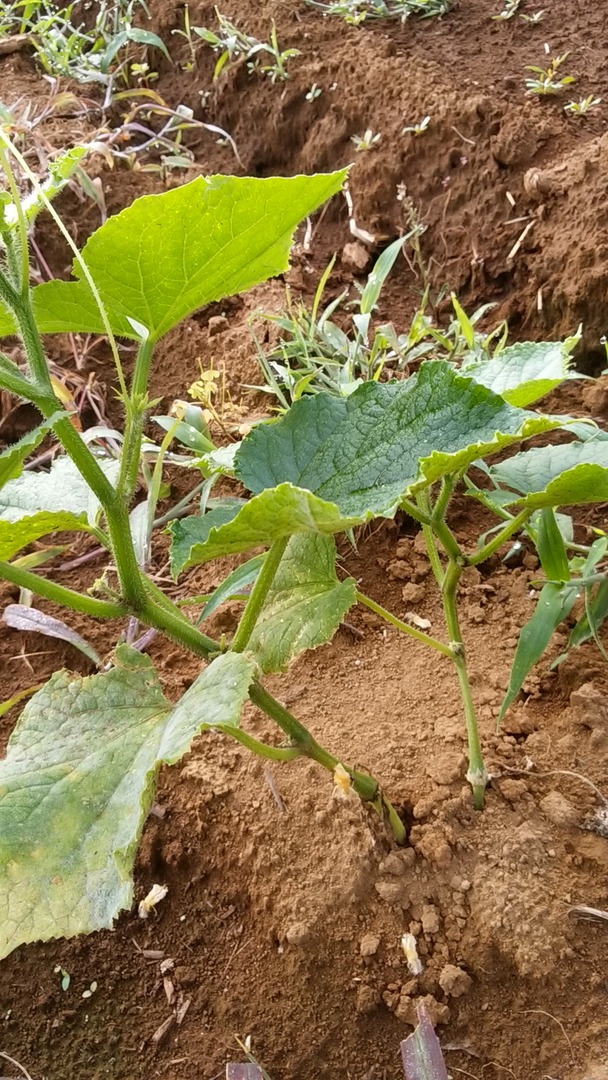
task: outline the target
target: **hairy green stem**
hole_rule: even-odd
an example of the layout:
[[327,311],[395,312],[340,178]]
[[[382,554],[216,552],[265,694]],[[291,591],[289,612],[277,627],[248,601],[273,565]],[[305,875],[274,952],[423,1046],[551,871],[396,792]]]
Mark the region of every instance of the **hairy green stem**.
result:
[[467,557],[467,565],[472,566],[476,566],[484,562],[502,546],[512,535],[523,527],[533,512],[530,508],[526,508],[514,517],[495,535],[493,539],[472,555]]
[[[15,251],[16,245],[11,242],[12,238],[7,238],[7,247],[9,253],[9,268],[13,262],[12,271],[15,275],[15,284],[25,302],[29,294],[29,255],[26,217],[23,209],[20,192],[7,154],[4,149],[0,147],[0,165],[7,179],[12,196],[18,223],[19,241],[18,245],[19,251]],[[20,268],[13,264],[20,259]],[[12,255],[9,252],[12,247]]]
[[130,396],[124,401],[126,412],[126,420],[120,474],[117,486],[117,492],[127,505],[131,502],[137,482],[141,453],[142,437],[147,405],[147,386],[154,345],[147,339],[140,343],[135,364]]
[[231,651],[243,653],[249,641],[289,541],[289,537],[284,537],[274,541],[268,551],[252,589],[231,644]]
[[112,619],[124,617],[129,614],[128,610],[124,605],[102,600],[87,596],[51,581],[37,574],[6,562],[0,562],[0,578],[21,588],[29,590],[34,593],[59,605],[95,618],[106,619]]
[[467,729],[469,770],[466,776],[472,786],[475,809],[483,809],[484,795],[488,778],[483,759],[475,710],[468,673],[464,646],[461,633],[457,608],[457,586],[463,570],[462,566],[450,560],[446,573],[442,593],[444,613],[453,653],[453,661],[456,668],[463,704]]
[[357,590],[356,595],[358,601],[367,607],[401,632],[434,649],[450,659],[454,659],[455,653],[449,646],[404,622],[367,596]]

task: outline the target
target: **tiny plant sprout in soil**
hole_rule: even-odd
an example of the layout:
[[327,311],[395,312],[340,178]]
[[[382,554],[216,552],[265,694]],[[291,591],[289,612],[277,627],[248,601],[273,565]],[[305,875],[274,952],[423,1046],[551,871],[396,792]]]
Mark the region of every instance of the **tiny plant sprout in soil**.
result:
[[93,4],[0,3],[0,657],[0,1071],[8,1077],[228,1080],[425,1080],[457,1076],[600,1080],[608,1075],[608,1039],[604,1030],[608,851],[608,532],[608,416],[603,201],[606,154],[600,14],[566,0],[559,17],[524,0],[453,5],[445,0],[295,0],[224,6],[124,2]]

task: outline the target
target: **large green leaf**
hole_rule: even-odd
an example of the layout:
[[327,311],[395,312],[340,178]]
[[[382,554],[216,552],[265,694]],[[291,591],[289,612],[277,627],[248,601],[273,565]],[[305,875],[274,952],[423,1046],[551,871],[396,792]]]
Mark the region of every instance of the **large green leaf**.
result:
[[[143,196],[119,214],[112,217],[88,239],[82,254],[98,289],[115,333],[137,339],[141,332],[131,321],[146,329],[151,340],[156,340],[190,313],[211,302],[241,292],[287,269],[290,246],[296,225],[342,187],[346,174],[344,170],[326,175],[266,178],[200,177],[190,183],[158,195]],[[104,333],[104,327],[91,291],[75,261],[73,282],[53,281],[38,286],[32,291],[37,324],[42,333],[74,331]],[[0,334],[13,331],[11,320],[0,321]]]
[[490,360],[474,362],[463,367],[465,373],[503,397],[509,403],[518,407],[526,407],[558,386],[567,378],[572,352],[580,339],[580,333],[561,342],[529,342],[517,343],[507,347]]
[[50,512],[44,511],[30,516],[23,516],[17,521],[0,519],[0,560],[5,561],[10,559],[20,550],[41,537],[53,533],[75,531],[89,531],[86,514],[76,515],[65,511]]
[[447,474],[464,470],[471,462],[523,438],[557,426],[557,421],[512,407],[501,398],[472,379],[457,374],[448,363],[435,361],[422,364],[417,375],[403,381],[384,384],[368,381],[346,399],[319,394],[296,402],[285,416],[273,423],[256,426],[243,442],[236,458],[236,473],[248,489],[256,493],[286,481],[315,493],[319,498],[335,503],[343,515],[360,518],[394,514],[400,500]]
[[[26,515],[44,511],[55,513],[67,512],[79,518],[84,514],[90,523],[94,524],[100,508],[100,504],[73,462],[66,455],[55,459],[49,473],[42,471],[27,471],[6,483],[0,490],[0,520],[16,522]],[[118,475],[119,463],[112,458],[100,458],[98,462],[110,481],[114,482]]]
[[575,442],[557,446],[549,446],[524,452],[491,467],[490,473],[494,480],[525,497],[516,500],[522,505],[537,507],[567,505],[608,501],[608,442],[591,440],[583,443]]
[[331,639],[349,608],[356,603],[356,586],[353,579],[338,580],[335,569],[336,547],[332,537],[311,534],[292,537],[286,549],[247,647],[256,657],[264,673],[284,671],[300,652],[317,647]]
[[138,837],[153,797],[154,778],[161,762],[174,762],[188,749],[193,738],[203,727],[238,723],[242,704],[255,674],[255,661],[245,655],[225,654],[209,665],[174,710],[165,698],[150,659],[122,645],[117,651],[117,667],[85,679],[57,672],[26,706],[8,745],[6,759],[0,763],[0,957],[25,942],[84,933],[109,926],[120,909],[131,906],[133,891],[131,875]]
[[175,578],[183,569],[208,561],[221,555],[234,554],[259,546],[269,546],[274,540],[302,533],[332,534],[361,523],[366,517],[343,517],[336,506],[317,497],[309,491],[299,489],[288,483],[284,483],[275,488],[263,491],[240,508],[236,506],[237,514],[229,522],[213,524],[209,520],[215,511],[201,517],[191,517],[172,523],[171,569]]
[[52,417],[24,435],[19,441],[11,445],[0,453],[0,488],[4,486],[8,481],[21,475],[24,463],[30,454],[41,443],[48,433],[56,420],[61,414],[57,413]]

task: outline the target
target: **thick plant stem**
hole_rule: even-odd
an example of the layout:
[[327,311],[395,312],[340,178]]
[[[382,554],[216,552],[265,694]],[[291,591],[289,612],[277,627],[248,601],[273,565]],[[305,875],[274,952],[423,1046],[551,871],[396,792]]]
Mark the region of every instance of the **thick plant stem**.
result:
[[469,770],[466,776],[472,786],[475,809],[483,809],[485,790],[488,778],[483,759],[475,709],[469,680],[464,647],[458,617],[456,593],[458,584],[463,568],[460,564],[450,561],[446,572],[442,595],[445,618],[453,653],[453,661],[456,668],[463,704],[467,729]]
[[274,541],[268,551],[253,587],[231,644],[231,651],[238,652],[243,652],[248,644],[288,543],[290,537],[284,537]]
[[367,607],[397,629],[434,649],[450,659],[454,659],[454,651],[447,645],[404,622],[367,596],[357,590],[356,595],[358,601]]
[[125,617],[128,613],[128,609],[121,604],[102,600],[87,596],[60,585],[32,572],[5,562],[0,562],[0,579],[7,581],[21,588],[27,589],[34,593],[59,605],[95,618],[110,619]]

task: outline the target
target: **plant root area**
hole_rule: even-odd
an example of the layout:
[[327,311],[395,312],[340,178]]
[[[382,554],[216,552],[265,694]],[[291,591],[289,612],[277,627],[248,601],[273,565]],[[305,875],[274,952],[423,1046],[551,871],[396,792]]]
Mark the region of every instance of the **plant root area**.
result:
[[[499,729],[496,723],[520,627],[534,611],[535,556],[524,549],[513,563],[494,560],[464,575],[459,602],[490,782],[484,812],[474,812],[465,774],[465,732],[455,676],[448,661],[401,637],[366,609],[355,607],[331,643],[304,657],[268,685],[332,752],[374,772],[409,824],[409,844],[398,850],[380,820],[354,797],[339,797],[329,775],[310,762],[267,764],[219,735],[201,736],[183,762],[163,772],[136,862],[135,906],[109,932],[20,948],[0,964],[0,1047],[38,1080],[210,1080],[223,1077],[226,1061],[244,1059],[235,1039],[246,1040],[273,1080],[401,1080],[399,1041],[410,1034],[421,999],[438,1029],[452,1080],[605,1080],[608,1076],[608,922],[577,915],[576,906],[608,909],[608,841],[602,833],[608,795],[608,666],[595,645],[585,645],[550,672],[569,632],[561,630]],[[352,161],[349,188],[356,225],[375,238],[367,247],[350,232],[347,202],[339,197],[313,225],[308,245],[301,230],[287,283],[308,302],[333,251],[338,255],[326,299],[365,276],[385,243],[409,229],[413,210],[425,228],[419,256],[397,265],[382,295],[380,315],[404,331],[425,287],[454,290],[467,311],[492,301],[491,319],[508,318],[513,339],[554,339],[584,326],[579,368],[596,376],[605,363],[608,228],[605,211],[608,158],[607,103],[581,119],[562,109],[568,99],[608,95],[607,4],[550,3],[540,23],[494,20],[500,0],[463,0],[443,19],[379,21],[352,28],[294,0],[238,0],[221,11],[265,41],[274,18],[280,46],[300,49],[286,84],[233,69],[212,83],[214,58],[202,45],[190,72],[188,45],[170,32],[183,25],[183,4],[151,0],[152,28],[166,40],[176,65],[158,60],[157,94],[231,133],[242,163],[207,130],[184,135],[196,162],[188,172],[169,176],[92,159],[110,213],[141,195],[210,171],[263,176],[334,169]],[[165,411],[210,364],[224,374],[226,399],[245,421],[269,409],[268,399],[244,387],[261,381],[247,319],[256,308],[279,310],[285,284],[275,282],[197,314],[161,344],[150,391]],[[397,520],[359,535],[356,552],[343,545],[343,565],[368,594],[400,616],[414,611],[442,637],[441,615],[422,543],[411,521]],[[2,697],[43,680],[61,666],[88,673],[88,662],[67,644],[1,629]],[[91,137],[99,123],[94,87],[71,87],[91,108],[78,116],[51,113],[37,128],[42,152]],[[1,98],[9,108],[21,97],[42,108],[50,92],[27,50],[0,57]],[[149,650],[174,701],[198,674],[196,662],[159,637]],[[526,65],[542,66],[567,51],[564,69],[578,80],[559,97],[540,99],[525,95]],[[551,407],[603,419],[608,413],[608,383],[569,383]],[[56,204],[79,245],[99,223],[99,207],[68,190]],[[456,498],[450,522],[460,540],[473,544],[486,522],[471,500]],[[71,257],[43,217],[35,241],[52,273],[66,275]],[[104,345],[87,354],[81,374],[106,385],[108,416],[120,422]],[[209,592],[232,563],[188,571],[172,596]],[[70,623],[107,655],[123,627],[69,616]],[[0,436],[10,442],[35,421],[25,408],[7,411]],[[105,568],[100,558],[56,578],[86,589]],[[157,882],[169,892],[146,921],[137,917],[137,904]],[[231,603],[209,621],[209,633],[232,633],[240,609]],[[414,934],[423,972],[412,975],[400,944],[403,933]],[[67,338],[52,338],[51,358],[68,370],[74,363]],[[273,738],[268,722],[251,708],[243,721],[256,738]],[[190,3],[191,24],[215,27],[212,4]],[[372,150],[356,152],[351,139],[370,128],[382,137]],[[153,572],[167,580],[166,543],[156,539]],[[605,524],[601,509],[575,514],[576,528]],[[15,710],[1,720],[2,750],[17,717]],[[449,303],[437,301],[438,323],[449,321]],[[425,133],[401,133],[430,115]],[[78,538],[72,557],[88,553],[92,544]],[[24,1075],[1,1058],[5,1077]]]

